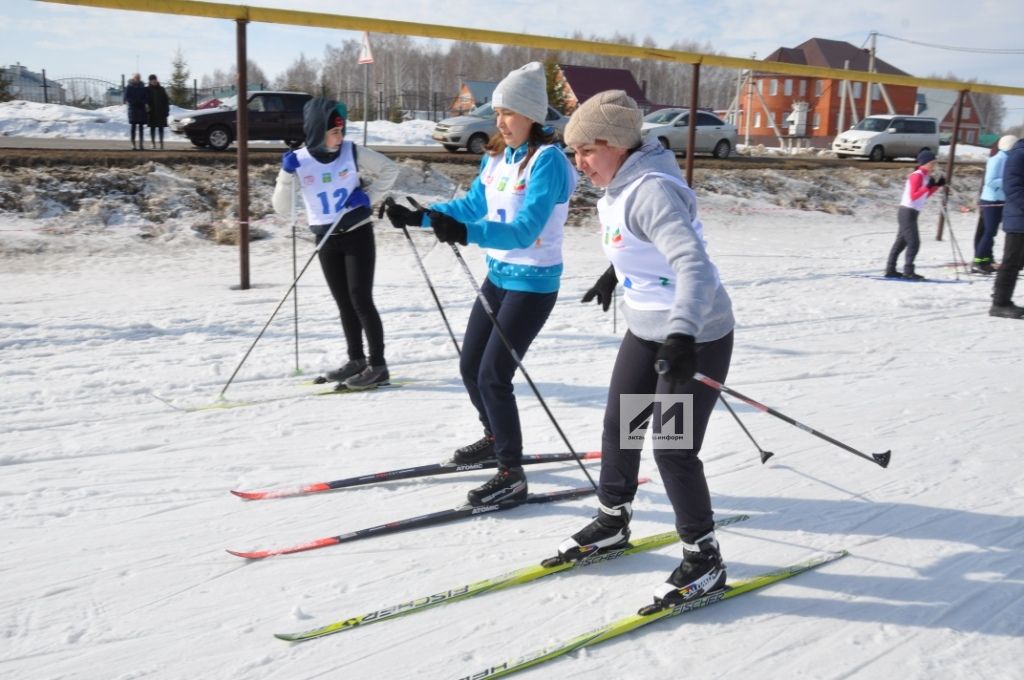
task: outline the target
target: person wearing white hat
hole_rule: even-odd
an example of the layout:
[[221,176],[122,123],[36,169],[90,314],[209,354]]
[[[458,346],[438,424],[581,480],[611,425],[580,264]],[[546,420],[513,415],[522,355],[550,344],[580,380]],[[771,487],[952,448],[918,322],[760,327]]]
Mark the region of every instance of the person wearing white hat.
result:
[[628,543],[643,437],[629,441],[630,421],[640,418],[631,397],[644,394],[641,410],[659,402],[666,415],[678,404],[691,441],[653,436],[654,457],[675,515],[676,529],[683,542],[683,560],[655,593],[656,604],[670,605],[723,587],[727,575],[715,534],[711,499],[699,452],[719,393],[693,378],[696,371],[724,383],[731,362],[734,322],[731,301],[707,252],[695,194],[682,178],[675,156],[656,140],[641,141],[642,114],[634,101],[619,89],[595,94],[575,111],[565,131],[565,142],[574,149],[577,166],[593,184],[606,190],[597,207],[602,230],[602,243],[611,265],[581,300],[585,303],[596,299],[607,312],[617,283],[624,284],[623,310],[628,328],[620,346],[611,377],[604,419],[597,519],[559,545],[559,555],[564,561]]
[[1004,135],[998,140],[996,153],[989,158],[986,165],[979,205],[984,227],[981,236],[976,244],[972,269],[983,274],[994,274],[993,251],[994,242],[1001,221],[1006,197],[1003,188],[1003,172],[1009,151],[1019,139],[1014,135]]
[[[478,174],[465,197],[429,206],[429,210],[414,210],[392,203],[386,211],[394,226],[432,227],[439,241],[451,244],[476,244],[485,249],[488,274],[479,292],[487,299],[500,325],[519,357],[523,358],[555,306],[563,268],[562,255],[563,228],[568,215],[568,201],[576,186],[577,174],[557,144],[554,130],[544,125],[548,104],[543,64],[535,61],[509,73],[496,87],[491,102],[497,114],[498,133],[490,140]],[[498,473],[483,485],[470,491],[467,498],[473,506],[526,498],[528,485],[522,467],[522,432],[512,382],[517,365],[478,299],[471,312],[460,355],[460,374],[484,429],[483,438],[456,451],[452,463],[468,464],[497,459]]]

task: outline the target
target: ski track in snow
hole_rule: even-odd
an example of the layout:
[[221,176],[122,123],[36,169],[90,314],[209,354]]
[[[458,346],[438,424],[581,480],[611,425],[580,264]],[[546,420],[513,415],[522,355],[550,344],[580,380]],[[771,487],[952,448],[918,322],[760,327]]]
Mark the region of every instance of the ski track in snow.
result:
[[[22,678],[224,678],[459,678],[634,612],[679,561],[678,545],[295,646],[272,638],[498,574],[545,557],[593,515],[594,499],[518,509],[468,521],[247,563],[223,551],[289,545],[456,505],[488,472],[392,482],[296,498],[243,503],[227,490],[281,487],[436,461],[480,434],[460,381],[452,345],[402,236],[379,225],[376,300],[384,320],[392,375],[411,381],[401,388],[358,395],[314,396],[321,387],[302,384],[343,359],[343,343],[332,300],[315,265],[298,286],[301,375],[295,375],[292,301],[287,302],[224,396],[245,406],[185,412],[161,404],[153,394],[183,409],[211,405],[292,279],[291,245],[282,222],[271,240],[251,244],[254,288],[237,292],[237,252],[176,233],[146,244],[112,232],[61,236],[63,247],[6,259],[0,275],[0,373],[6,392],[0,407],[0,525],[3,529],[0,676]],[[857,277],[880,272],[895,229],[894,209],[867,209],[851,217],[785,210],[720,194],[701,199],[707,238],[737,312],[736,348],[728,385],[864,452],[894,451],[886,471],[733,399],[729,401],[762,447],[777,454],[766,465],[724,407],[715,412],[702,453],[718,515],[749,513],[751,520],[720,532],[724,556],[734,579],[772,569],[817,551],[848,548],[851,557],[748,596],[665,622],[521,674],[523,678],[673,677],[844,678],[1016,678],[1024,619],[1019,442],[1020,325],[986,317],[990,280],[954,285],[903,285]],[[577,451],[597,449],[608,378],[624,322],[577,300],[606,266],[593,227],[567,232],[565,280],[555,312],[525,359],[527,368]],[[473,296],[452,255],[417,233],[418,247],[460,342]],[[670,529],[673,517],[648,450],[640,469],[654,481],[641,487],[635,506],[635,536]],[[516,386],[528,453],[563,451],[565,446],[521,377]],[[928,276],[951,279],[949,245],[929,239],[935,206],[923,213],[920,269]],[[534,491],[586,484],[574,463],[528,469]],[[484,275],[480,254],[472,247],[466,256],[479,280]],[[66,245],[91,238],[87,259]],[[954,218],[962,241],[975,218]],[[36,224],[3,216],[0,227]]]

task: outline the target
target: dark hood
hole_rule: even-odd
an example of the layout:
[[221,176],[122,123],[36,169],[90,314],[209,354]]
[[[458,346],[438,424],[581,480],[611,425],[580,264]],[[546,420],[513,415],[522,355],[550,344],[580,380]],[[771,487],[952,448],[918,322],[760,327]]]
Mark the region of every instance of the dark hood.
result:
[[305,103],[303,110],[305,145],[311,154],[319,160],[336,156],[337,152],[332,153],[327,150],[324,143],[329,117],[338,103],[337,101],[320,97],[314,97]]

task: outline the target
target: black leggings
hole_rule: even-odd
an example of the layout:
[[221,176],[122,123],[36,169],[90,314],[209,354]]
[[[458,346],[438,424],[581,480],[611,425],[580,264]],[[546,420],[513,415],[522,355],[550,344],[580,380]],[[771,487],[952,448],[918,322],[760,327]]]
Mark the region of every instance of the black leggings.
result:
[[[683,540],[692,542],[714,528],[714,521],[710,495],[699,454],[707,426],[719,395],[717,391],[695,380],[671,388],[670,384],[655,372],[654,366],[660,343],[640,339],[627,330],[619,349],[609,387],[602,438],[602,460],[598,495],[601,502],[608,507],[634,500],[641,453],[640,448],[621,448],[620,443],[620,394],[668,394],[693,395],[692,425],[693,448],[663,448],[655,445],[654,455],[666,492],[675,513],[677,531]],[[696,345],[697,371],[719,382],[725,382],[730,365],[733,343],[733,332],[717,340]]]
[[[460,360],[460,370],[465,387],[485,429],[494,435],[496,457],[500,464],[507,467],[521,466],[523,444],[519,416],[512,383],[517,366],[486,313],[478,298],[472,309],[463,342]],[[557,293],[534,293],[505,290],[496,286],[487,278],[481,289],[506,336],[521,360],[545,323],[555,304]]]
[[155,142],[156,140],[157,131],[159,131],[159,139],[162,145],[164,138],[164,128],[151,126],[150,131],[151,142]]
[[139,146],[144,146],[144,130],[145,126],[141,123],[130,123],[131,131],[131,140],[134,146],[136,138],[136,128],[138,131],[138,140]]
[[320,248],[319,258],[326,281],[338,307],[350,359],[365,359],[362,337],[365,331],[369,352],[369,364],[375,366],[385,365],[383,328],[379,314],[373,302],[372,295],[375,267],[375,244],[372,224],[366,224],[350,232],[336,233]]
[[993,297],[993,304],[1000,306],[1006,306],[1011,304],[1019,274],[1024,266],[1024,233],[1013,233],[1007,232],[1005,235],[1003,257],[995,277]]

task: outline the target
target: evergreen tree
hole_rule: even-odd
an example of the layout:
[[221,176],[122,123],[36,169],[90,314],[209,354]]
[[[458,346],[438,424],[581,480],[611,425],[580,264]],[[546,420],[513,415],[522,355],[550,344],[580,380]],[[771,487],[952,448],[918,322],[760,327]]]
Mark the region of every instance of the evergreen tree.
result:
[[545,74],[547,86],[548,101],[551,106],[563,114],[565,113],[565,100],[563,86],[560,77],[561,71],[554,57],[549,57],[544,61]]
[[188,79],[190,75],[186,62],[179,48],[172,63],[173,68],[168,89],[168,93],[171,103],[186,108],[190,108],[193,104],[190,89],[188,85]]

